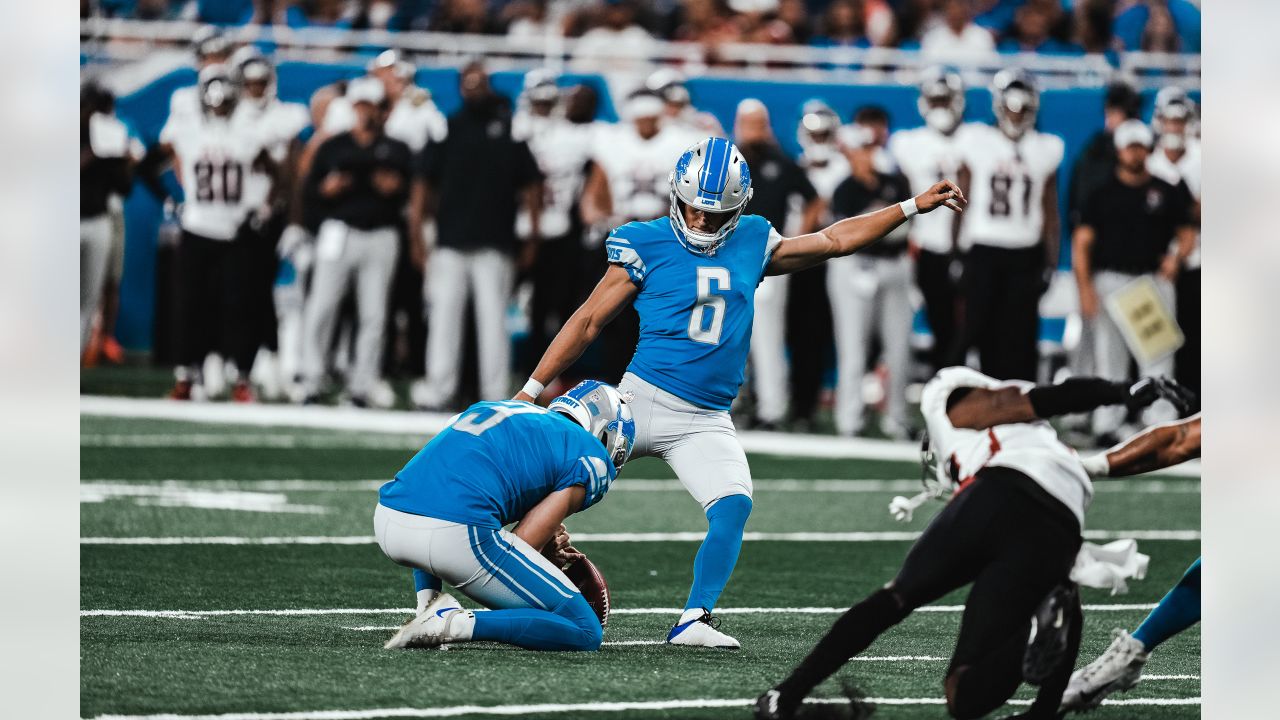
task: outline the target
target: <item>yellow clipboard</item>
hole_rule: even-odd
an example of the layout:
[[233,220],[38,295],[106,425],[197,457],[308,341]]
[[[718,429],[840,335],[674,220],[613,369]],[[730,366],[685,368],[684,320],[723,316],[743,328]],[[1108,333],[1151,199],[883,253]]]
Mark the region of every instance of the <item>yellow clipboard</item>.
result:
[[1140,365],[1144,366],[1167,358],[1185,343],[1185,338],[1171,309],[1160,294],[1152,277],[1144,275],[1136,278],[1106,298],[1105,303],[1106,311],[1119,328],[1130,351]]

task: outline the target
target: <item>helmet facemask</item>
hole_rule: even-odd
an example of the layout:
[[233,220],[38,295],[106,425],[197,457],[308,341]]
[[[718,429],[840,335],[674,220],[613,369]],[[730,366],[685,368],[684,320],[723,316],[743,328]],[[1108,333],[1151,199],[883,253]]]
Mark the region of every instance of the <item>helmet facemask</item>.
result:
[[[752,194],[750,171],[738,148],[724,138],[709,138],[684,151],[669,177],[670,195],[670,218],[673,231],[679,241],[690,251],[711,256],[733,232]],[[687,208],[703,213],[699,227],[691,227],[686,216]]]

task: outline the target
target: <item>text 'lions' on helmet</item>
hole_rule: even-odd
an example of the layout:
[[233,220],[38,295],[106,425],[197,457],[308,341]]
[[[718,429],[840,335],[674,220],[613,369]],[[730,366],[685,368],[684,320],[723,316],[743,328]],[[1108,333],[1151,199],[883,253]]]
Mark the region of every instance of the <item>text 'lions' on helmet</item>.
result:
[[918,111],[928,127],[944,134],[949,134],[960,124],[965,108],[965,89],[960,75],[954,71],[938,66],[927,69],[923,72],[918,86],[920,94],[917,100]]
[[628,460],[635,443],[636,429],[632,412],[626,399],[615,387],[597,380],[584,380],[563,394],[553,399],[546,408],[550,411],[561,413],[574,421],[603,443],[608,454],[616,469],[620,469]]
[[1002,70],[994,76],[992,87],[993,111],[997,119],[998,128],[1012,139],[1018,139],[1028,130],[1034,127],[1038,111],[1039,95],[1034,79],[1029,73],[1020,69],[1015,68]]
[[[673,230],[678,240],[691,251],[711,255],[732,234],[747,203],[752,196],[751,177],[748,165],[737,147],[725,138],[709,137],[686,150],[680,157],[670,177],[670,215]],[[692,218],[686,220],[686,208]]]
[[220,116],[227,116],[233,110],[239,94],[238,86],[228,68],[220,64],[208,66],[201,71],[198,78],[198,89],[201,105],[204,110]]

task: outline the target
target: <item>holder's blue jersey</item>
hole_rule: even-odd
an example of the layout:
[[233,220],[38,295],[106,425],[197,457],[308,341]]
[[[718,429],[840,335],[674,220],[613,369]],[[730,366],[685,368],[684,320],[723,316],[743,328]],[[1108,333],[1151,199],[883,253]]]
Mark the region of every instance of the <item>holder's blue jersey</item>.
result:
[[631,222],[616,228],[605,242],[609,263],[623,267],[641,290],[633,302],[640,319],[639,341],[628,371],[654,385],[700,407],[713,410],[728,410],[743,382],[754,312],[754,293],[780,237],[767,220],[759,216],[745,215],[729,238],[711,256],[692,251],[677,239],[668,216],[645,222]]
[[470,525],[498,528],[519,520],[549,494],[576,485],[585,486],[584,510],[602,499],[617,474],[601,442],[573,421],[529,403],[511,401],[477,402],[459,415],[408,462],[392,479],[380,488],[380,503],[394,510]]

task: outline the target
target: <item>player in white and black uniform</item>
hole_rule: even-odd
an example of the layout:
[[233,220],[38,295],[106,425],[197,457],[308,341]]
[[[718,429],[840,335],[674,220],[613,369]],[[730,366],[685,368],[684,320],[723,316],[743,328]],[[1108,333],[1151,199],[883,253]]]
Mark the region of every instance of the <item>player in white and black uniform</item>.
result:
[[[1147,160],[1147,169],[1154,176],[1176,186],[1180,180],[1185,183],[1194,201],[1194,218],[1198,220],[1201,195],[1201,143],[1192,130],[1197,117],[1196,105],[1180,88],[1170,87],[1158,92],[1152,125],[1157,137],[1156,147]],[[1174,360],[1174,376],[1181,384],[1198,393],[1200,389],[1201,321],[1200,301],[1201,271],[1200,237],[1198,232],[1194,249],[1187,257],[1175,282],[1176,299],[1176,318],[1186,340],[1176,352]]]
[[[221,29],[215,26],[204,26],[192,36],[192,48],[195,58],[195,68],[198,74],[209,66],[227,64],[234,49],[234,45]],[[203,112],[198,84],[175,89],[170,97],[168,123],[181,122],[198,118]]]
[[[1075,451],[1061,443],[1047,419],[1110,404],[1147,405],[1162,397],[1186,408],[1189,394],[1170,380],[1148,377],[1131,386],[1093,378],[1074,378],[1055,386],[1037,386],[1021,381],[1000,381],[967,368],[942,369],[924,388],[921,409],[929,429],[923,460],[935,486],[954,493],[910,550],[895,579],[847,611],[788,678],[758,699],[755,717],[775,720],[793,717],[808,692],[916,609],[972,582],[944,686],[948,711],[955,718],[982,718],[1005,703],[1024,680],[1041,687],[1035,701],[1022,718],[1055,718],[1078,651],[1081,628],[1079,597],[1069,575],[1081,545],[1081,526],[1093,494],[1090,478]],[[1029,643],[1034,618],[1039,630]]]
[[[576,308],[580,299],[578,283],[584,250],[581,240],[582,225],[575,212],[582,190],[591,153],[592,125],[570,122],[565,116],[556,76],[549,71],[536,70],[527,74],[520,104],[512,120],[512,136],[527,143],[544,177],[544,191],[539,226],[541,241],[532,273],[532,297],[530,303],[529,365],[542,355],[551,339]],[[533,226],[528,208],[522,207],[516,216],[516,234],[523,243],[529,241]]]
[[[255,127],[264,137],[267,151],[278,169],[273,175],[253,170],[244,180],[244,201],[249,207],[249,220],[244,231],[252,244],[252,266],[245,271],[252,274],[247,321],[256,324],[260,353],[254,364],[256,380],[268,398],[277,399],[283,391],[283,378],[293,378],[299,371],[301,357],[302,285],[297,276],[299,243],[293,242],[278,248],[290,214],[289,204],[297,181],[296,164],[301,147],[299,136],[311,123],[309,109],[300,103],[284,102],[277,97],[275,67],[271,60],[251,46],[246,46],[233,53],[231,64],[240,86],[241,95],[233,116],[233,122]],[[295,272],[287,274],[291,280],[276,288],[277,271],[280,265],[278,249],[284,252]]]
[[1057,263],[1060,234],[1056,174],[1064,153],[1063,139],[1034,130],[1040,100],[1032,76],[1016,69],[998,72],[991,86],[997,125],[968,124],[961,127],[955,138],[961,164],[959,185],[972,201],[960,230],[970,244],[964,266],[965,348],[977,348],[983,372],[997,378],[1035,380],[1038,367],[1039,300]]
[[[918,109],[926,124],[922,127],[900,130],[890,136],[888,150],[914,193],[930,186],[941,178],[956,177],[960,163],[956,137],[961,126],[965,105],[964,86],[958,73],[936,67],[925,71],[919,84]],[[958,277],[963,248],[957,246],[952,219],[935,214],[914,218],[910,226],[909,239],[915,249],[915,280],[923,298],[925,312],[934,339],[930,356],[934,370],[962,362],[957,345],[961,333],[959,329]]]
[[645,85],[646,89],[660,96],[665,104],[663,125],[671,132],[685,135],[686,139],[677,144],[687,146],[710,136],[720,137],[725,135],[724,129],[713,114],[696,109],[692,104],[692,97],[686,86],[686,77],[680,72],[672,68],[662,68],[652,73],[646,80]]
[[[685,134],[670,129],[663,124],[664,103],[661,97],[647,90],[641,90],[629,95],[622,108],[622,121],[614,125],[600,125],[592,136],[591,163],[581,201],[581,217],[592,233],[598,228],[619,226],[628,222],[653,220],[667,215],[669,204],[669,177],[671,168],[684,149]],[[602,333],[605,359],[600,375],[612,381],[620,379],[635,347],[639,334],[638,318],[632,308],[626,308]]]
[[233,398],[240,402],[253,399],[247,380],[257,347],[257,336],[244,320],[251,261],[250,245],[242,230],[251,208],[245,183],[256,168],[274,173],[274,165],[267,150],[268,140],[257,125],[237,119],[234,114],[239,90],[228,68],[214,64],[202,70],[197,88],[203,109],[199,115],[172,117],[160,133],[161,152],[173,156],[184,197],[181,216],[182,240],[179,252],[180,295],[179,300],[180,333],[176,382],[170,397],[189,400],[205,356],[214,351],[235,363]]

